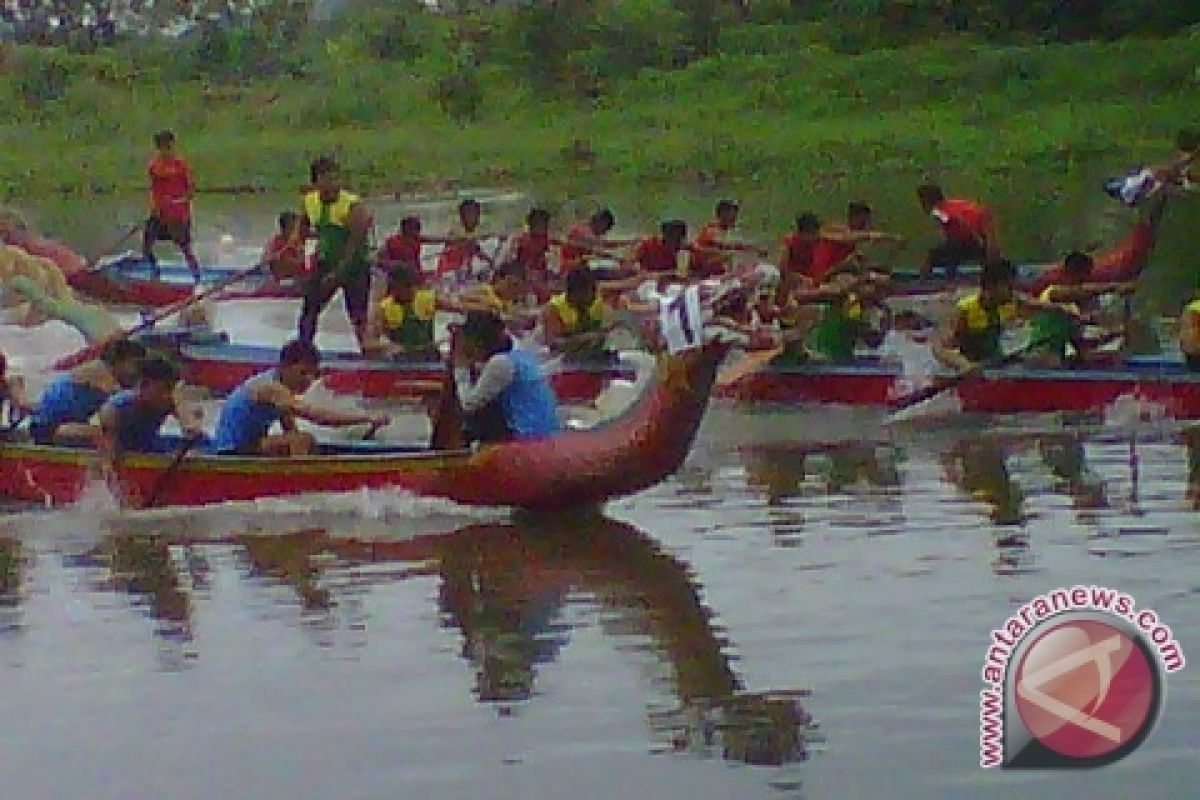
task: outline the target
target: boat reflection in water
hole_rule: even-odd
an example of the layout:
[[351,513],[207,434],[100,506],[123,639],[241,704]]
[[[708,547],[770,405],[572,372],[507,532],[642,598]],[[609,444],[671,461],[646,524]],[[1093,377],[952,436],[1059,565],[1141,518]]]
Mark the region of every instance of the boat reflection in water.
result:
[[[162,640],[187,643],[192,648],[193,613],[203,614],[210,574],[239,564],[241,579],[290,588],[286,605],[298,598],[302,624],[340,612],[353,614],[372,584],[419,579],[435,579],[442,626],[462,632],[461,656],[474,668],[473,694],[503,715],[514,714],[519,704],[538,701],[535,689],[539,668],[557,659],[578,625],[573,616],[581,608],[626,653],[647,653],[668,670],[672,708],[660,709],[649,703],[647,715],[657,751],[708,754],[755,765],[779,765],[804,759],[817,729],[801,702],[802,690],[748,692],[731,666],[727,644],[699,596],[699,587],[690,569],[637,528],[604,517],[575,515],[470,526],[449,534],[425,534],[406,539],[355,539],[312,528],[279,534],[255,532],[186,543],[187,532],[165,536],[124,532],[105,537],[100,544],[69,560],[68,566],[85,570],[85,584],[93,590],[129,594],[156,621],[155,631]],[[0,555],[0,581],[16,582],[18,559]],[[165,669],[177,669],[186,664],[167,662]],[[210,564],[205,551],[218,554]]]

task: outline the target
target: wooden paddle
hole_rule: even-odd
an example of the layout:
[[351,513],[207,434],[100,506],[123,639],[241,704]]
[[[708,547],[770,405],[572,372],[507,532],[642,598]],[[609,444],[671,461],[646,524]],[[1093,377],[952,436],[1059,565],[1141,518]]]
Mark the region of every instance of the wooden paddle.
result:
[[195,446],[204,440],[204,436],[188,436],[177,450],[172,460],[165,470],[161,473],[144,502],[139,506],[143,509],[149,509],[154,507],[163,491],[186,457]]
[[978,376],[985,370],[999,368],[1018,361],[1030,351],[1045,343],[1045,338],[1035,338],[1009,352],[991,360],[983,362],[954,375],[935,379],[931,384],[906,395],[891,404],[892,414],[888,421],[894,421],[897,414],[957,387],[966,381]]
[[452,341],[443,376],[441,397],[436,412],[430,443],[430,450],[447,450],[460,449],[466,446],[463,429],[462,410],[458,396],[455,375],[455,357],[460,341],[460,334],[456,329],[452,334]]
[[134,233],[143,228],[145,222],[139,221],[128,228],[124,234],[105,249],[101,250],[97,256],[89,260],[84,271],[89,273],[98,271],[103,269],[108,265],[99,263],[105,256],[111,254],[126,242]]
[[738,361],[722,369],[718,375],[714,386],[719,389],[725,388],[734,384],[748,376],[757,372],[769,365],[773,360],[783,353],[785,346],[781,344],[770,348],[750,353]]
[[58,371],[70,369],[96,357],[112,342],[128,338],[155,325],[165,319],[180,312],[244,279],[261,270],[265,264],[259,263],[251,267],[234,273],[205,290],[177,303],[160,310],[129,329],[107,337],[57,361],[52,365],[52,369]]

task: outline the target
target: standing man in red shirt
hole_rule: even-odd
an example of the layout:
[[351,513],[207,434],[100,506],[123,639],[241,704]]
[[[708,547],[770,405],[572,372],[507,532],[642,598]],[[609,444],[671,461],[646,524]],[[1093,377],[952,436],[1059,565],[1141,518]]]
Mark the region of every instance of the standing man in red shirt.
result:
[[945,240],[930,250],[921,273],[927,278],[936,269],[943,269],[948,278],[954,277],[958,266],[965,263],[978,263],[999,258],[1000,252],[993,213],[990,208],[977,202],[961,198],[946,198],[940,186],[932,184],[925,184],[917,188],[918,199],[924,211],[932,216],[942,229]]
[[191,243],[191,203],[194,193],[194,184],[189,164],[175,153],[175,136],[171,130],[163,130],[154,135],[156,151],[147,168],[150,181],[151,213],[144,226],[143,237],[143,259],[153,264],[156,260],[153,252],[154,244],[159,241],[172,241],[179,247],[194,277],[198,282],[200,269]]

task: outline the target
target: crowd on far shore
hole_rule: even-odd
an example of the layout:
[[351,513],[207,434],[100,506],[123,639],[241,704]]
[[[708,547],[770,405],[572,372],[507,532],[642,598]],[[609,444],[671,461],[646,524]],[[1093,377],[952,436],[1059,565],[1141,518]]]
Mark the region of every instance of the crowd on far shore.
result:
[[183,36],[205,23],[229,24],[253,14],[264,4],[263,0],[129,0],[4,0],[0,13],[0,41],[13,41],[24,44],[71,46],[78,48],[110,46],[122,38],[156,34],[172,37]]

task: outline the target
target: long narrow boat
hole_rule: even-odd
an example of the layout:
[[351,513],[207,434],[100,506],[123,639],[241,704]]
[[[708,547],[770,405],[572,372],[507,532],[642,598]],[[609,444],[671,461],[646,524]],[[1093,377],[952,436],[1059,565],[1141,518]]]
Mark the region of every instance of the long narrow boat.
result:
[[[422,496],[444,498],[466,505],[517,507],[532,510],[551,510],[593,505],[652,486],[672,474],[686,458],[706,408],[724,347],[715,344],[664,359],[653,382],[624,415],[591,429],[565,432],[547,438],[488,444],[474,450],[432,450],[420,448],[359,447],[331,448],[319,455],[291,458],[191,455],[172,468],[172,454],[133,454],[123,459],[122,477],[142,497],[157,495],[158,505],[189,506],[311,493],[400,488]],[[73,502],[83,493],[96,462],[95,452],[83,449],[10,442],[0,442],[0,497],[49,505]]]
[[[1161,357],[1133,357],[1120,368],[1046,369],[1018,366],[985,371],[980,377],[964,381],[956,390],[964,412],[1008,413],[1100,410],[1123,397],[1160,407],[1166,414],[1177,419],[1200,419],[1200,373],[1190,372],[1180,361]],[[751,404],[888,406],[889,402],[911,390],[898,363],[865,359],[852,366],[813,364],[791,367],[772,367],[746,377],[718,392],[717,396]]]
[[[94,268],[77,272],[68,276],[68,284],[80,293],[100,302],[145,307],[163,307],[177,303],[191,297],[196,287],[195,279],[185,265],[172,263],[151,264],[135,256],[125,256],[101,264]],[[222,294],[226,299],[299,297],[299,289],[294,283],[281,283],[262,274],[248,277]],[[221,281],[242,267],[217,267],[201,269],[200,280],[201,287]]]
[[[375,398],[411,395],[415,389],[440,379],[444,366],[438,362],[383,359],[364,359],[356,353],[332,351],[323,353],[321,367],[323,386],[336,393]],[[244,345],[215,343],[211,344],[182,344],[179,348],[185,381],[194,385],[203,386],[219,393],[229,392],[246,379],[275,365],[278,357],[278,348]],[[559,398],[562,402],[587,402],[595,398],[612,378],[632,378],[631,370],[605,366],[572,365],[548,376]]]

